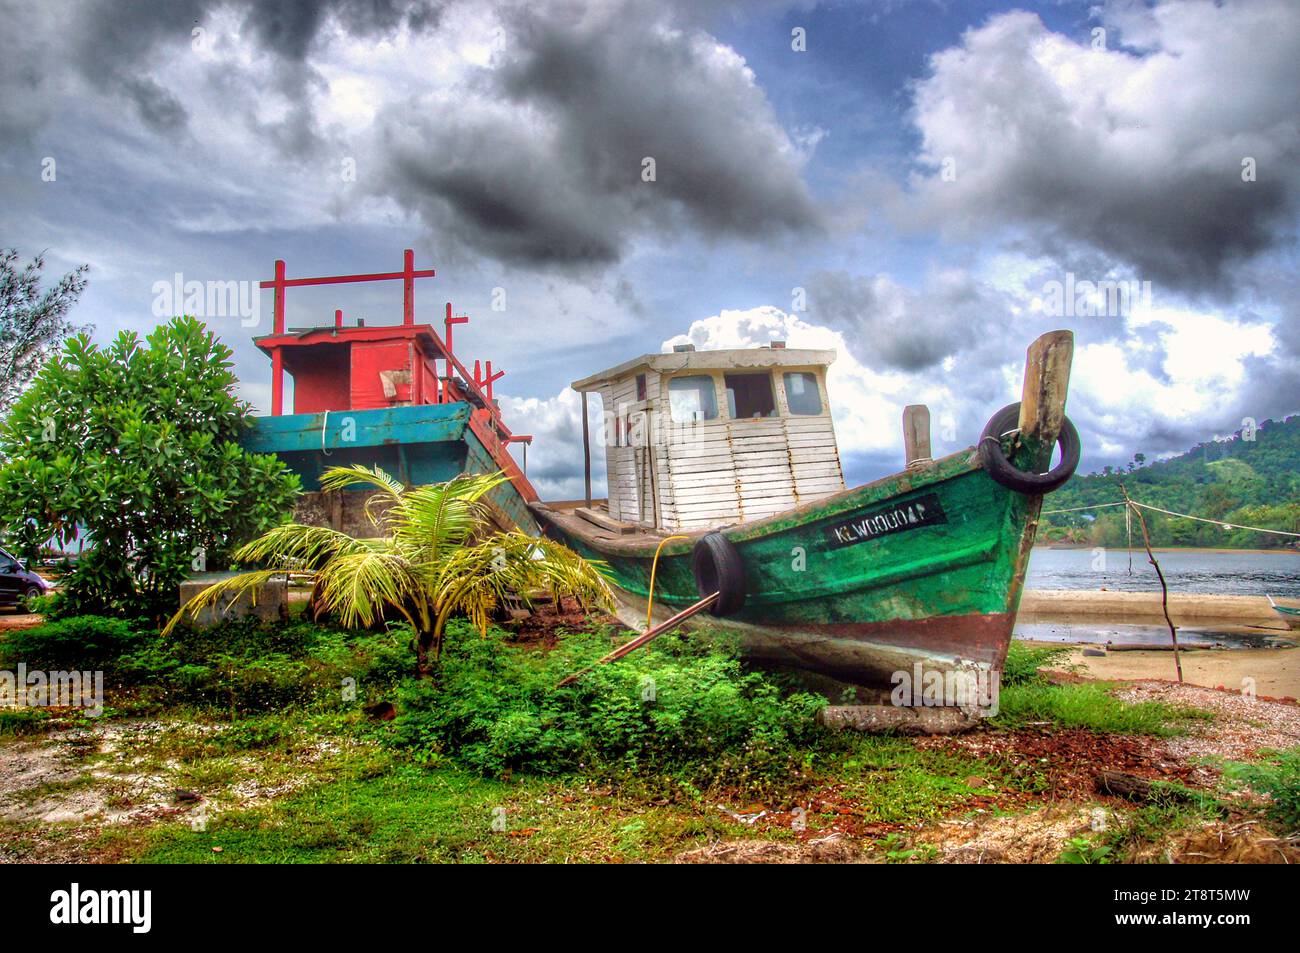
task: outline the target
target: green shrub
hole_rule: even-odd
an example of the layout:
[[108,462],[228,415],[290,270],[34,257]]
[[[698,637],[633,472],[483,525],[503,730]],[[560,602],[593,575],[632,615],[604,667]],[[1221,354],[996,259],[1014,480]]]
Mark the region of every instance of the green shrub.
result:
[[142,636],[125,620],[89,615],[49,621],[35,627],[10,630],[0,644],[0,652],[8,666],[23,662],[27,667],[55,670],[83,670],[103,668],[140,643]]
[[1224,766],[1224,775],[1231,780],[1246,783],[1256,791],[1269,797],[1271,802],[1267,814],[1287,831],[1300,831],[1300,746],[1283,751],[1266,752],[1264,760],[1258,763],[1244,763],[1230,762]]
[[39,708],[6,708],[0,710],[0,737],[33,734],[44,731],[49,716],[47,711]]
[[[99,616],[77,616],[49,621],[32,628],[11,630],[0,643],[0,659],[10,668],[22,661],[29,669],[72,670],[103,670],[107,687],[117,693],[127,689],[138,703],[181,704],[217,708],[234,715],[306,707],[335,708],[362,702],[370,695],[390,695],[397,681],[412,669],[413,655],[407,630],[357,633],[305,622],[268,626],[249,620],[232,620],[207,629],[179,628],[164,639],[148,625]],[[344,679],[355,689],[355,698],[345,698]]]
[[557,690],[556,684],[609,650],[608,639],[600,634],[576,633],[564,636],[558,650],[543,653],[511,646],[497,630],[482,639],[459,624],[453,628],[436,678],[403,685],[392,741],[428,761],[445,754],[493,776],[514,768],[550,775],[582,768],[616,771],[691,772],[691,783],[760,782],[796,771],[804,748],[820,735],[813,716],[826,701],[818,695],[796,694],[785,697],[762,675],[744,671],[733,653],[677,636],[611,664],[594,669],[573,684]]

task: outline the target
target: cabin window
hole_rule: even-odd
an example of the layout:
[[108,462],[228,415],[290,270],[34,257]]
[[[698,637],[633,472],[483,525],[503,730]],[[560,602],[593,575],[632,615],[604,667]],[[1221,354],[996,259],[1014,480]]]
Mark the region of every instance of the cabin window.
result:
[[743,374],[726,374],[724,377],[730,414],[733,419],[750,419],[776,416],[776,407],[770,373],[745,373]]
[[791,415],[817,415],[822,413],[823,408],[816,374],[808,372],[785,372],[784,380],[787,402]]
[[635,375],[636,400],[643,401],[647,398],[647,379],[645,373]]
[[681,422],[690,422],[716,419],[718,415],[716,396],[713,378],[706,375],[692,375],[672,378],[668,384],[671,414],[674,421]]

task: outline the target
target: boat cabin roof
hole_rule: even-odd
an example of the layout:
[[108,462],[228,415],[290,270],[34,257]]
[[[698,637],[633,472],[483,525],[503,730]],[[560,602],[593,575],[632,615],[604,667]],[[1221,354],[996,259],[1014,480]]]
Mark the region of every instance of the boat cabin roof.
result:
[[759,347],[753,348],[678,351],[655,354],[644,354],[598,373],[573,382],[571,386],[577,392],[596,391],[643,369],[649,369],[659,374],[670,375],[680,371],[695,370],[704,371],[790,367],[827,366],[834,362],[837,355],[834,349],[789,349],[781,347]]

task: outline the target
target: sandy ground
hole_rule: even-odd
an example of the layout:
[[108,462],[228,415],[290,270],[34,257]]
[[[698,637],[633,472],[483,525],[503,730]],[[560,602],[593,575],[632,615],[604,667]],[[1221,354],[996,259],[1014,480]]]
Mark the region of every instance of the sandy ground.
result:
[[[1300,699],[1300,648],[1262,649],[1210,649],[1180,653],[1184,683],[1210,688],[1221,688],[1277,698]],[[1166,651],[1140,651],[1108,652],[1104,657],[1084,656],[1082,647],[1068,654],[1064,664],[1085,677],[1107,680],[1177,679],[1173,653]]]
[[[1105,622],[1119,624],[1164,624],[1160,592],[1130,592],[1099,590],[1028,589],[1023,593],[1018,620],[1026,622]],[[1254,625],[1277,630],[1282,635],[1286,627],[1264,597],[1198,594],[1173,592],[1169,594],[1169,615],[1178,626]]]

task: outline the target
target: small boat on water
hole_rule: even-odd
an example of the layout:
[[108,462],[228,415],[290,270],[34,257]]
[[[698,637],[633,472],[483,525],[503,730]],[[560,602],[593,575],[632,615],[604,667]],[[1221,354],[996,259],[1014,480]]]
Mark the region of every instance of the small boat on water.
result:
[[1275,602],[1270,594],[1267,598],[1271,606],[1274,611],[1286,624],[1291,629],[1300,630],[1300,607],[1295,607],[1280,605]]
[[[590,499],[590,440],[584,402],[588,487],[584,501],[530,504],[542,531],[610,567],[623,621],[638,626],[660,623],[700,604],[688,624],[708,622],[739,634],[743,651],[760,662],[810,672],[850,685],[889,690],[898,672],[1000,673],[1010,641],[1043,496],[1065,483],[1078,463],[1080,441],[1064,410],[1073,345],[1072,333],[1055,330],[1029,347],[1021,401],[995,412],[976,445],[933,461],[930,457],[929,412],[919,404],[904,411],[906,467],[891,476],[846,489],[825,384],[835,352],[772,347],[644,355],[573,383],[574,390],[601,395],[606,425],[607,501]],[[1048,469],[1059,441],[1062,462]]]

